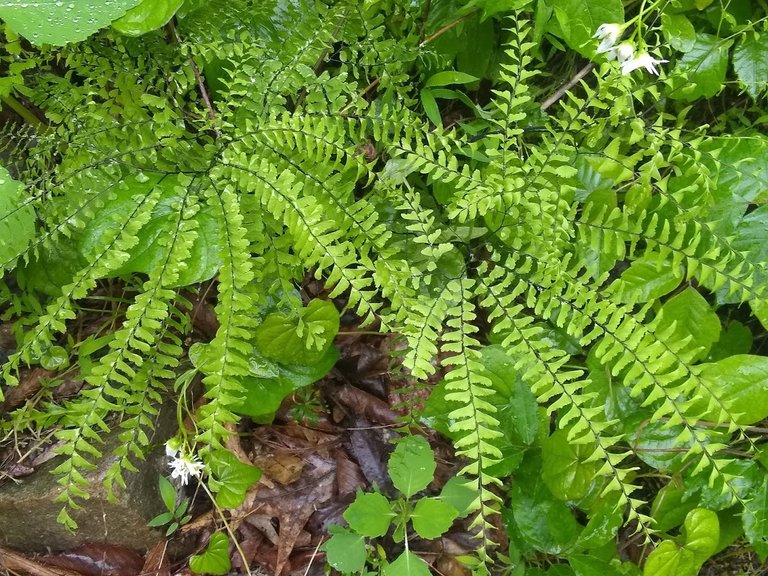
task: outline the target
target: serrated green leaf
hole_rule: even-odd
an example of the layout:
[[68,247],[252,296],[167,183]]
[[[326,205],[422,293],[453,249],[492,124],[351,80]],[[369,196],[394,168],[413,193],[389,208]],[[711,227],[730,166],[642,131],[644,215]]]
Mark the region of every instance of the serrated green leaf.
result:
[[768,478],[765,478],[760,486],[746,503],[742,517],[744,532],[748,540],[752,544],[762,563],[768,556]]
[[208,482],[211,489],[216,495],[216,503],[223,508],[234,509],[241,505],[249,488],[258,481],[261,476],[261,471],[254,466],[243,463],[231,453],[225,450],[219,450],[209,454],[206,463],[210,469],[211,475]]
[[114,20],[120,17],[129,9],[137,4],[142,0],[113,0],[109,2],[102,0],[78,0],[56,1],[51,0],[32,2],[25,0],[5,0],[0,6],[0,16],[8,25],[12,29],[37,45],[51,44],[60,46],[69,43],[83,40],[96,31],[108,25]]
[[395,514],[390,503],[385,496],[377,492],[366,493],[358,492],[356,498],[343,514],[351,529],[359,534],[370,537],[380,537],[385,535]]
[[671,85],[669,96],[674,99],[678,99],[690,102],[702,97],[708,98],[717,94],[722,88],[727,70],[729,51],[732,41],[721,39],[712,35],[698,32],[694,44],[683,56],[670,74]]
[[428,539],[434,539],[446,533],[458,515],[457,509],[446,501],[433,498],[422,498],[417,502],[411,515],[411,519],[414,530],[423,538]]
[[436,466],[432,450],[426,439],[421,436],[408,436],[398,443],[389,460],[388,470],[394,486],[407,498],[426,488],[433,478]]
[[198,574],[204,574],[223,575],[229,573],[231,566],[229,555],[229,540],[226,534],[222,532],[215,532],[210,537],[206,548],[202,554],[197,554],[192,556],[189,561],[189,566],[191,571]]
[[753,99],[757,99],[768,86],[768,35],[748,32],[742,37],[733,54],[733,67],[740,82]]
[[342,527],[335,525],[329,525],[329,531],[332,537],[323,544],[323,549],[326,553],[326,559],[329,565],[345,574],[352,573],[358,573],[364,568],[366,561],[366,550],[363,536],[352,532]]

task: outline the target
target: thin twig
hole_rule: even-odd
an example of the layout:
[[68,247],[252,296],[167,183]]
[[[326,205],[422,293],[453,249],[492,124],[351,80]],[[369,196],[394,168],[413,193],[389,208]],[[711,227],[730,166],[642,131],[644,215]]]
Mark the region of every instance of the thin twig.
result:
[[544,102],[541,106],[541,110],[544,111],[550,107],[560,99],[566,92],[572,88],[594,68],[594,63],[590,62],[581,69],[572,79],[544,101]]
[[[215,109],[209,95],[201,74],[194,60],[190,57],[188,61],[191,67],[197,83],[198,88],[207,110],[209,119],[214,123],[213,129],[217,138],[221,136],[221,133],[216,126],[216,116]],[[168,27],[172,34],[174,39],[178,44],[182,43],[174,25],[173,21],[169,21]]]
[[467,18],[476,14],[478,10],[475,10],[458,18],[446,25],[441,28],[421,42],[419,46],[424,46],[454,27],[460,23]]

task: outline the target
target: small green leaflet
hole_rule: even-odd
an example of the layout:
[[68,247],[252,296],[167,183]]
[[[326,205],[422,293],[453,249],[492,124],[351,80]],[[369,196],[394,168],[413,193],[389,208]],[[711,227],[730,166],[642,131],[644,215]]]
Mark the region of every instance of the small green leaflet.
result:
[[210,469],[211,475],[208,482],[212,491],[216,493],[216,503],[223,508],[233,509],[241,505],[249,488],[258,481],[261,476],[261,471],[256,467],[243,463],[233,454],[225,450],[221,450],[210,453],[207,464]]
[[411,515],[411,519],[413,527],[417,534],[423,538],[428,539],[432,539],[437,538],[447,532],[455,519],[459,515],[457,509],[448,502],[434,498],[422,498],[417,503]]
[[380,537],[385,535],[395,515],[389,502],[386,497],[377,492],[366,493],[358,492],[355,500],[347,509],[343,515],[352,530],[364,536],[371,537]]
[[393,562],[385,566],[383,572],[383,576],[432,576],[425,562],[410,551],[405,551]]
[[364,537],[345,528],[335,525],[329,525],[329,531],[332,536],[329,540],[325,542],[322,548],[326,553],[326,557],[328,564],[337,570],[345,574],[350,573],[358,573],[364,568],[366,560],[366,551]]
[[426,488],[433,478],[436,466],[432,450],[426,439],[421,436],[408,436],[398,443],[389,461],[388,470],[394,486],[407,498]]
[[56,0],[39,0],[32,2],[25,0],[0,0],[0,16],[8,25],[12,29],[37,45],[48,44],[60,46],[70,43],[83,40],[96,31],[108,25],[114,20],[120,17],[129,9],[138,4],[141,0]]
[[231,567],[229,556],[229,540],[226,534],[222,532],[217,532],[211,535],[207,546],[203,553],[194,555],[190,558],[189,565],[192,572],[199,574],[205,574],[222,575],[226,574],[230,571]]

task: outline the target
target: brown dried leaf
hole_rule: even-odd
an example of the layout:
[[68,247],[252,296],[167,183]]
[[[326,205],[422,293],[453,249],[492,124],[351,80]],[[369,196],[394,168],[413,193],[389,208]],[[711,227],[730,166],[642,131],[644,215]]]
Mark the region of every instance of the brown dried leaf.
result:
[[131,550],[124,547],[104,544],[85,544],[71,550],[39,557],[40,561],[50,566],[55,566],[76,571],[86,576],[138,576],[141,572],[145,561],[137,554]]

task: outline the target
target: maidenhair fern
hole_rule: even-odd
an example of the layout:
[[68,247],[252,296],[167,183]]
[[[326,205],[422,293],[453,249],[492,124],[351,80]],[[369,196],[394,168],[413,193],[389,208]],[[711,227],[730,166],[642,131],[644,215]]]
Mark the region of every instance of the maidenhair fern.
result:
[[[585,450],[599,490],[643,530],[653,526],[638,488],[631,430],[607,408],[600,372],[670,429],[693,470],[729,498],[744,503],[728,469],[727,433],[749,441],[739,409],[715,386],[688,339],[679,340],[660,308],[661,298],[683,285],[698,285],[728,302],[764,306],[765,289],[755,278],[766,266],[719,228],[710,212],[718,182],[718,140],[682,128],[686,112],[666,113],[655,86],[623,75],[613,63],[601,63],[545,112],[540,108],[542,77],[530,13],[515,13],[504,20],[504,51],[487,103],[455,127],[432,126],[415,97],[413,75],[440,60],[423,34],[421,2],[264,3],[257,9],[241,1],[202,3],[164,29],[137,40],[105,32],[86,42],[35,53],[36,76],[25,79],[27,102],[46,114],[42,127],[15,150],[15,178],[25,186],[24,194],[0,171],[0,231],[24,238],[1,249],[3,271],[12,271],[25,291],[38,294],[42,303],[2,370],[6,390],[18,384],[23,367],[44,361],[78,315],[78,306],[109,278],[133,278],[136,291],[98,361],[83,372],[83,391],[59,407],[51,400],[63,460],[56,470],[63,488],[61,521],[75,526],[68,513],[88,491],[84,475],[101,455],[103,435],[113,426],[121,427],[118,460],[106,479],[116,490],[148,446],[152,418],[186,351],[189,305],[182,289],[215,278],[217,333],[193,362],[204,373],[205,401],[195,412],[193,442],[204,459],[221,448],[240,416],[246,378],[254,376],[255,331],[274,310],[301,319],[295,285],[309,272],[365,322],[402,335],[408,346],[401,362],[412,378],[424,382],[438,374],[443,382],[432,394],[449,404],[449,427],[464,474],[472,478],[478,494],[473,506],[483,560],[494,547],[494,519],[503,501],[504,442],[493,394],[498,394],[484,351],[493,343],[509,358],[512,370],[574,447]],[[46,158],[45,167],[25,160]]]

